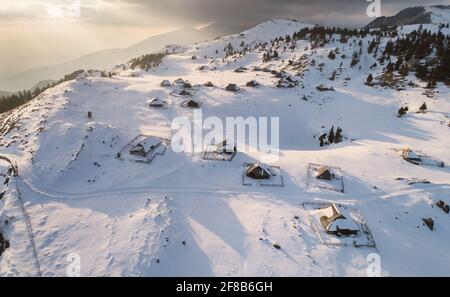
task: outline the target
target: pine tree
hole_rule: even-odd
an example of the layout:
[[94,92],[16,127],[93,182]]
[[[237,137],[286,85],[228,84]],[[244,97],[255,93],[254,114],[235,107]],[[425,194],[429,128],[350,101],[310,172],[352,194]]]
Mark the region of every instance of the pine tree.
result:
[[408,66],[405,64],[401,66],[399,72],[399,74],[405,77],[408,76],[409,70],[408,71]]
[[403,58],[400,56],[397,60],[395,64],[395,65],[394,69],[397,71],[399,71],[401,66],[403,63]]
[[407,113],[408,109],[408,107],[401,107],[398,111],[398,117],[401,117]]
[[342,136],[342,130],[339,126],[336,131],[335,138],[334,136],[334,141],[336,144],[342,142],[343,137]]
[[319,138],[320,143],[320,147],[323,147],[325,144],[325,139],[327,136],[327,134],[322,134]]
[[423,103],[420,107],[419,109],[421,112],[425,112],[427,110],[427,106],[425,102],[423,102]]
[[328,55],[328,58],[332,60],[334,60],[336,56],[334,52],[331,50]]
[[357,53],[355,51],[353,54],[352,60],[350,66],[352,67],[358,64],[359,62],[359,58]]
[[330,144],[334,143],[335,138],[334,127],[333,125],[329,132],[328,137],[328,141]]
[[369,74],[366,81],[367,84],[371,84],[373,82],[373,78],[372,74]]
[[436,88],[436,81],[430,80],[432,81],[428,81],[426,88],[428,89],[432,89]]
[[394,64],[391,62],[390,61],[386,67],[386,72],[388,72],[392,73],[394,70]]

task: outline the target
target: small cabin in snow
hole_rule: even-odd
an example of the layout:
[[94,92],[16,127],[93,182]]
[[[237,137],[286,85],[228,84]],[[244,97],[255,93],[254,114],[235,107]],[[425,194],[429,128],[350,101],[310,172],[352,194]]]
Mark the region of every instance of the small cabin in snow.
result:
[[222,154],[232,154],[236,152],[237,151],[236,146],[231,145],[227,143],[227,140],[223,140],[217,144],[216,147],[216,152]]
[[156,97],[149,99],[148,103],[149,105],[149,107],[164,107],[164,101],[163,101],[160,99]]
[[248,165],[248,166],[245,173],[248,177],[259,180],[264,179],[270,179],[272,175],[273,176],[275,175],[272,171],[269,166],[266,165],[259,162],[256,162],[256,163]]
[[190,83],[186,82],[184,83],[183,83],[181,87],[185,89],[189,89],[193,87],[192,86]]
[[240,67],[234,70],[234,72],[238,73],[242,73],[248,70],[246,69],[248,68],[242,67]]
[[332,180],[333,179],[335,175],[330,167],[326,166],[320,166],[316,171],[314,175],[318,179],[328,180]]
[[163,87],[167,87],[171,85],[170,81],[168,80],[163,80],[160,85]]
[[180,84],[184,84],[185,82],[186,81],[181,78],[179,78],[175,80],[174,83],[179,85]]
[[203,71],[208,70],[209,67],[205,65],[202,65],[200,66],[195,69],[198,71]]
[[179,95],[184,96],[190,96],[191,94],[191,93],[187,91],[184,89],[180,91],[179,94]]
[[230,84],[229,83],[225,89],[228,91],[236,92],[240,90],[239,86],[236,85],[238,84],[231,83]]
[[260,85],[260,84],[259,82],[255,80],[252,80],[246,83],[247,88],[248,87],[256,87]]
[[161,146],[161,141],[158,139],[154,137],[150,137],[140,142],[130,149],[129,153],[133,155],[137,155],[140,156],[145,157],[150,153],[156,149],[160,144]]
[[338,236],[346,235],[345,236],[355,235],[358,233],[359,229],[355,222],[351,218],[347,218],[337,206],[333,202],[330,205],[324,208],[318,210],[316,214],[319,219],[321,225],[326,233],[331,234]]
[[421,162],[422,160],[420,156],[416,153],[408,148],[402,150],[402,156],[406,161],[415,162]]
[[185,106],[187,107],[194,108],[198,108],[200,107],[200,103],[194,100],[189,100],[185,102]]

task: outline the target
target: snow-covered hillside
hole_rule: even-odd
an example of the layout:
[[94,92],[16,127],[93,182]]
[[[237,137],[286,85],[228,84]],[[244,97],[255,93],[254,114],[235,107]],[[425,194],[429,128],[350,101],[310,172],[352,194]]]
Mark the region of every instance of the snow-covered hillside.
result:
[[445,6],[441,5],[439,6],[430,6],[426,7],[426,11],[431,12],[431,23],[436,24],[440,24],[449,23],[450,21],[450,5]]
[[371,28],[376,28],[394,26],[410,25],[419,24],[433,24],[437,25],[450,23],[450,5],[433,5],[429,6],[422,6],[410,7],[402,10],[393,16],[382,16],[377,18],[367,26]]
[[[412,72],[395,88],[365,84],[369,73],[377,79],[383,72],[383,65],[373,66],[377,60],[366,52],[372,37],[361,38],[362,53],[357,64],[351,68],[352,56],[359,48],[360,38],[352,37],[343,43],[338,36],[322,47],[305,40],[270,42],[313,26],[295,21],[271,20],[239,34],[188,47],[180,53],[165,56],[159,66],[145,71],[125,67],[112,77],[85,77],[63,83],[47,90],[37,98],[14,110],[0,115],[0,155],[8,158],[19,171],[15,178],[9,162],[0,159],[1,184],[0,227],[10,245],[0,257],[0,274],[5,276],[24,275],[63,276],[71,269],[75,254],[79,256],[82,276],[118,275],[133,276],[327,276],[366,275],[369,266],[368,255],[379,254],[381,261],[381,275],[450,275],[450,258],[445,256],[450,246],[450,216],[434,204],[440,200],[450,204],[450,168],[446,167],[415,165],[402,159],[400,149],[409,147],[450,164],[450,89],[440,82],[434,90],[425,90],[426,83],[418,81]],[[172,119],[180,116],[193,117],[193,111],[182,104],[187,98],[201,102],[203,117],[267,116],[280,118],[280,158],[273,166],[279,166],[284,187],[247,186],[243,184],[243,165],[261,158],[258,152],[240,152],[230,161],[203,160],[203,154],[177,153],[169,147],[149,163],[136,162],[120,153],[138,135],[151,135],[170,140]],[[311,214],[303,204],[314,203],[335,203],[358,211],[370,230],[376,247],[325,245],[312,225]],[[340,167],[345,188],[344,192],[326,190],[309,178],[309,163]],[[342,127],[344,142],[320,147],[318,137],[332,128]],[[179,95],[181,87],[173,82],[179,78],[190,82],[189,96]],[[149,108],[148,99],[157,97],[164,101],[165,108]],[[264,62],[263,57],[272,46],[279,56]],[[410,111],[403,117],[396,116],[398,109],[406,104]],[[233,93],[225,89],[229,83],[237,84],[241,90]],[[423,218],[433,218],[433,232],[423,223]],[[419,26],[404,26],[400,34],[410,32]],[[224,48],[232,48],[241,53],[226,55]],[[425,112],[415,113],[425,101],[428,108]],[[252,79],[260,84],[256,87],[246,87]],[[163,80],[171,81],[171,86],[160,86]],[[438,31],[438,26],[428,25],[430,30]],[[336,53],[334,60],[329,57],[330,50]],[[386,36],[379,47],[384,47],[388,40]]]

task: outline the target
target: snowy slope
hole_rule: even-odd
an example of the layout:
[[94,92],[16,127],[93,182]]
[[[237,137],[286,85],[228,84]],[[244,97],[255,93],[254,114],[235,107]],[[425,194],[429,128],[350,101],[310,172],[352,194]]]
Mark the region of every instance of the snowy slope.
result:
[[[298,40],[294,49],[281,42],[276,46],[281,58],[264,63],[261,56],[266,52],[259,47],[245,54],[226,57],[223,50],[229,43],[236,49],[250,48],[312,25],[286,20],[272,20],[239,34],[188,47],[181,53],[165,56],[161,65],[146,72],[127,69],[112,78],[88,77],[70,81],[49,89],[36,99],[13,111],[0,115],[2,138],[0,142],[0,154],[17,162],[20,174],[7,188],[6,202],[0,214],[16,211],[13,231],[9,231],[12,246],[0,257],[0,274],[5,275],[29,275],[64,276],[71,264],[70,257],[73,252],[81,257],[81,275],[97,276],[101,275],[150,276],[170,275],[277,276],[311,275],[326,276],[366,275],[368,254],[378,253],[381,258],[382,275],[450,275],[450,259],[443,256],[449,248],[450,217],[433,204],[437,199],[450,203],[450,170],[446,167],[417,166],[403,160],[397,150],[406,147],[422,151],[450,164],[449,119],[450,115],[449,88],[439,83],[433,99],[424,95],[424,85],[411,74],[406,80],[416,84],[403,90],[366,86],[367,73],[380,74],[383,67],[369,69],[375,62],[373,56],[363,55],[358,67],[350,67],[352,53],[356,50],[358,42],[354,37],[344,44],[337,39],[324,47],[313,48],[307,40]],[[139,134],[171,138],[170,122],[177,116],[193,117],[193,111],[179,105],[186,99],[172,94],[178,87],[160,87],[162,79],[173,81],[180,77],[199,86],[193,97],[202,103],[203,117],[214,116],[224,119],[230,116],[271,116],[280,118],[280,159],[273,165],[280,166],[285,187],[243,186],[242,181],[243,163],[259,160],[260,153],[239,152],[231,162],[204,161],[199,154],[177,153],[170,149],[149,164],[117,159],[117,153]],[[323,245],[311,227],[308,214],[301,204],[310,201],[336,202],[357,207],[373,234],[377,248],[334,247]],[[308,163],[326,164],[341,167],[346,191],[341,193],[318,188],[307,181]],[[277,79],[269,72],[251,70],[255,66],[285,72],[299,79],[299,85],[293,88],[276,88]],[[319,148],[317,136],[332,127],[342,126],[346,141]],[[8,206],[17,201],[18,188],[31,222],[32,238],[27,232],[19,209]],[[428,106],[427,113],[410,113],[400,119],[396,115],[398,108],[406,104],[415,112],[425,100]],[[167,102],[167,108],[149,109],[147,100],[156,96]],[[397,178],[420,178],[430,180],[430,184],[411,184]],[[423,226],[422,217],[435,220],[435,231]],[[228,83],[235,83],[243,89],[236,93],[224,90]],[[36,247],[39,269],[32,258],[31,239]],[[338,48],[340,52],[334,61],[327,58],[329,52]],[[255,79],[262,85],[255,88],[246,87],[246,82]],[[322,92],[316,90],[320,83],[335,90]],[[202,65],[211,65],[210,70],[195,70]],[[216,86],[210,88],[202,86],[209,80]],[[363,41],[363,49],[367,52],[368,39]],[[239,67],[247,67],[244,72],[234,72]],[[329,80],[335,70],[335,80]],[[413,28],[404,26],[405,32]]]
[[379,28],[389,26],[397,26],[419,24],[433,24],[437,25],[450,23],[450,5],[434,5],[432,6],[422,6],[410,7],[400,11],[396,15],[392,16],[382,16],[377,18],[373,21],[366,26],[372,28]]
[[430,6],[426,7],[427,11],[431,12],[431,22],[434,24],[445,24],[450,22],[450,5],[446,5],[448,6]]
[[[61,79],[68,73],[81,69],[94,69],[107,70],[119,64],[124,63],[132,58],[149,52],[156,51],[166,44],[176,43],[187,45],[240,31],[248,27],[240,25],[212,24],[204,28],[198,30],[193,28],[186,27],[151,37],[125,48],[107,49],[87,54],[73,60],[62,63],[34,68],[27,70],[22,70],[18,73],[3,73],[0,82],[0,89],[16,91],[17,90],[29,89],[33,90],[36,86],[36,82],[43,79],[52,81]],[[48,85],[45,82],[44,86]]]

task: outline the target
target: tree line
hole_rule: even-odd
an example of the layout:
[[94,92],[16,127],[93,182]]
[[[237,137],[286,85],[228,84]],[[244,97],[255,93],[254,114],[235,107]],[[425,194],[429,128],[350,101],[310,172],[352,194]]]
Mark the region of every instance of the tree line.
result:
[[11,95],[5,96],[0,97],[0,113],[2,113],[13,109],[27,102],[36,97],[49,88],[59,84],[66,81],[74,79],[80,74],[84,72],[84,70],[77,70],[72,73],[67,75],[63,78],[53,83],[50,83],[43,87],[37,87],[33,90],[26,90],[20,91]]

